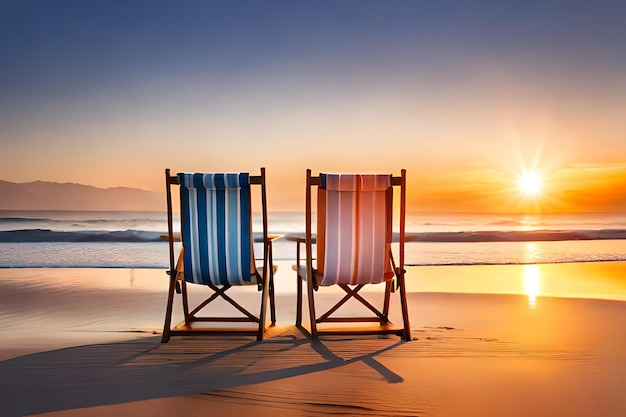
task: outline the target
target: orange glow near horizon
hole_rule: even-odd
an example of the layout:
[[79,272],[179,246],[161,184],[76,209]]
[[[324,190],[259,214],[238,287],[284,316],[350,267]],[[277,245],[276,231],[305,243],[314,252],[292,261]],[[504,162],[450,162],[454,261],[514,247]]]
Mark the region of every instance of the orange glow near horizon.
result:
[[[419,166],[400,161],[377,167],[374,171],[399,173],[399,167],[407,168],[407,210],[411,212],[464,213],[507,213],[530,214],[545,213],[626,212],[626,164],[583,164],[555,167],[548,171],[535,171],[541,180],[541,189],[533,196],[520,191],[518,180],[523,170],[508,170],[494,165],[478,164],[451,167],[442,162],[440,166]],[[141,188],[160,193],[164,193],[162,162],[149,166],[141,165],[128,169],[114,169],[110,175],[101,177],[103,182],[97,182],[86,175],[96,175],[93,171],[87,170],[66,178],[55,178],[51,176],[37,178],[45,181],[72,182],[106,188],[119,186]],[[304,168],[290,164],[266,164],[268,187],[268,205],[271,211],[303,211]],[[324,166],[316,170],[332,169],[338,172],[357,172],[363,170],[363,166]],[[212,164],[186,163],[180,167],[172,166],[173,169],[205,169]],[[241,169],[257,173],[259,164],[248,163]],[[154,210],[163,209],[159,204]]]
[[555,168],[548,172],[535,171],[541,186],[540,190],[534,185],[536,194],[532,197],[521,192],[519,186],[519,173],[508,172],[493,166],[476,166],[436,175],[407,171],[409,187],[409,210],[413,211],[528,213],[626,212],[626,192],[619,190],[626,190],[626,164],[588,164]]

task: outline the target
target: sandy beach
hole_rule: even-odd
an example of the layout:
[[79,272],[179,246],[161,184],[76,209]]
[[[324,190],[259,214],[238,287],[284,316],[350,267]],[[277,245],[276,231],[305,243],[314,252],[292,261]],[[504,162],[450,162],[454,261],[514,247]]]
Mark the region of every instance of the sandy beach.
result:
[[[277,278],[278,323],[261,343],[245,336],[173,337],[169,344],[159,343],[165,304],[167,277],[162,270],[90,269],[0,269],[0,416],[44,415],[49,416],[219,416],[264,415],[298,416],[329,415],[423,416],[589,416],[618,417],[626,415],[626,397],[622,394],[626,381],[626,262],[529,265],[429,267],[410,267],[407,272],[412,342],[402,342],[399,337],[349,336],[325,337],[314,343],[292,325],[295,316],[294,277],[288,262],[280,263]],[[241,293],[242,298],[255,299],[256,292]],[[333,292],[321,294],[321,301],[333,297]],[[391,318],[399,321],[397,308]]]

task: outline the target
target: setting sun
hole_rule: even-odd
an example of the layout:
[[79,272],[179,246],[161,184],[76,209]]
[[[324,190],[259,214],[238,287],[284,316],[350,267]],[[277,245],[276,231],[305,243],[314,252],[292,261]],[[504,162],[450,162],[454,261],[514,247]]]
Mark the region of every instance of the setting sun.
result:
[[528,172],[518,178],[517,184],[520,191],[524,196],[533,197],[539,195],[541,192],[543,182],[540,176],[532,172]]

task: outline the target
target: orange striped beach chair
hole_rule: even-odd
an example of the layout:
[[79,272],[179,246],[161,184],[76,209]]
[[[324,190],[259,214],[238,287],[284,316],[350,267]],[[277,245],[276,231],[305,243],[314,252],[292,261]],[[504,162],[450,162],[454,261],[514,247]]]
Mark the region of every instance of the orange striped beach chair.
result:
[[[306,282],[309,305],[310,333],[314,339],[320,334],[398,334],[405,340],[411,339],[406,294],[404,263],[404,242],[406,191],[406,170],[401,170],[401,176],[369,174],[322,174],[312,177],[311,170],[307,170],[306,185],[306,230],[304,239],[292,237],[288,239],[297,242],[297,295],[296,326],[302,328],[302,314],[303,282]],[[345,291],[346,295],[323,314],[316,315],[315,294],[321,287],[336,285]],[[384,286],[382,307],[376,307],[359,292],[364,286],[379,284]],[[392,292],[399,292],[403,326],[394,326],[389,319],[390,300]],[[351,299],[360,302],[367,314],[359,317],[339,316],[337,311]],[[398,243],[396,260],[392,249],[394,200],[393,187],[398,187],[400,191],[397,231]],[[313,236],[313,191],[317,189],[317,207],[316,214],[317,234]],[[305,247],[304,260],[301,255],[302,243]],[[312,258],[315,239],[316,259]],[[351,323],[347,329],[345,323]],[[338,327],[342,322],[344,327]]]
[[[257,334],[257,340],[262,340],[266,329],[266,314],[268,299],[270,304],[271,325],[275,324],[276,318],[275,311],[272,254],[272,242],[277,236],[268,236],[267,223],[265,169],[261,168],[260,176],[246,173],[182,173],[172,176],[169,169],[165,170],[168,219],[169,269],[170,281],[162,342],[167,342],[171,335],[192,334],[211,332],[232,332]],[[254,236],[252,228],[251,186],[259,186],[262,211],[262,235],[263,253],[261,266],[257,264],[254,254]],[[256,285],[261,293],[260,311],[258,315],[253,314],[225,293],[233,286]],[[217,299],[224,300],[240,313],[235,316],[223,316],[220,311],[211,316],[201,316],[199,312]],[[188,284],[195,284],[208,287],[210,296],[193,309],[189,307]],[[172,186],[178,186],[180,193],[180,218],[181,228],[180,239],[173,229]],[[175,293],[181,294],[184,321],[171,329],[173,305]],[[176,261],[175,257],[175,244],[178,240],[183,244]],[[245,326],[246,321],[254,326]]]

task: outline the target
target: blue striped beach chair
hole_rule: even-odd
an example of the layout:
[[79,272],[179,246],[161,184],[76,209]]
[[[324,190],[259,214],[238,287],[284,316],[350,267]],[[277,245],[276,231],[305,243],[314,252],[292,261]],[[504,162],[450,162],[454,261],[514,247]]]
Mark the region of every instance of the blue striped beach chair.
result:
[[[406,202],[406,170],[401,170],[401,176],[369,174],[322,174],[312,177],[311,170],[307,170],[306,185],[306,230],[304,238],[292,237],[287,239],[297,242],[296,258],[297,290],[296,326],[302,328],[302,314],[303,282],[306,282],[309,302],[310,335],[316,339],[319,333],[330,334],[398,334],[405,340],[411,339],[406,295],[404,261],[405,210]],[[347,294],[323,314],[318,316],[315,309],[314,293],[321,287],[337,285]],[[382,307],[375,307],[359,291],[369,284],[384,284]],[[395,326],[389,321],[390,294],[397,291],[399,295],[403,326]],[[400,189],[397,231],[398,245],[396,262],[392,249],[394,201],[393,196],[393,186]],[[341,316],[336,312],[350,300],[359,301],[368,314],[359,317]],[[312,233],[313,203],[312,189],[317,189],[316,236]],[[305,258],[301,257],[301,244],[305,246]],[[315,239],[316,257],[312,257]]]
[[[268,299],[270,304],[271,324],[275,324],[276,318],[275,314],[272,254],[272,241],[276,236],[269,236],[267,230],[267,215],[265,171],[262,167],[260,175],[254,176],[244,173],[182,173],[172,176],[169,169],[165,170],[168,213],[168,232],[170,267],[169,271],[170,281],[162,342],[167,342],[172,335],[223,332],[252,333],[257,335],[257,340],[262,340],[266,329],[266,314]],[[258,267],[254,255],[254,234],[252,228],[252,198],[251,189],[254,184],[261,187],[263,262]],[[255,316],[225,293],[233,286],[256,285],[261,293],[260,313]],[[240,313],[236,316],[222,316],[221,311],[212,316],[200,316],[199,312],[217,299],[223,299]],[[193,309],[189,308],[188,284],[198,284],[212,289],[210,296]],[[172,186],[178,186],[180,193],[180,215],[181,231],[179,238],[173,229]],[[172,328],[172,315],[175,293],[181,294],[184,321]],[[175,244],[178,240],[183,244],[178,257],[175,261]],[[241,325],[245,322],[254,323],[254,327]]]

